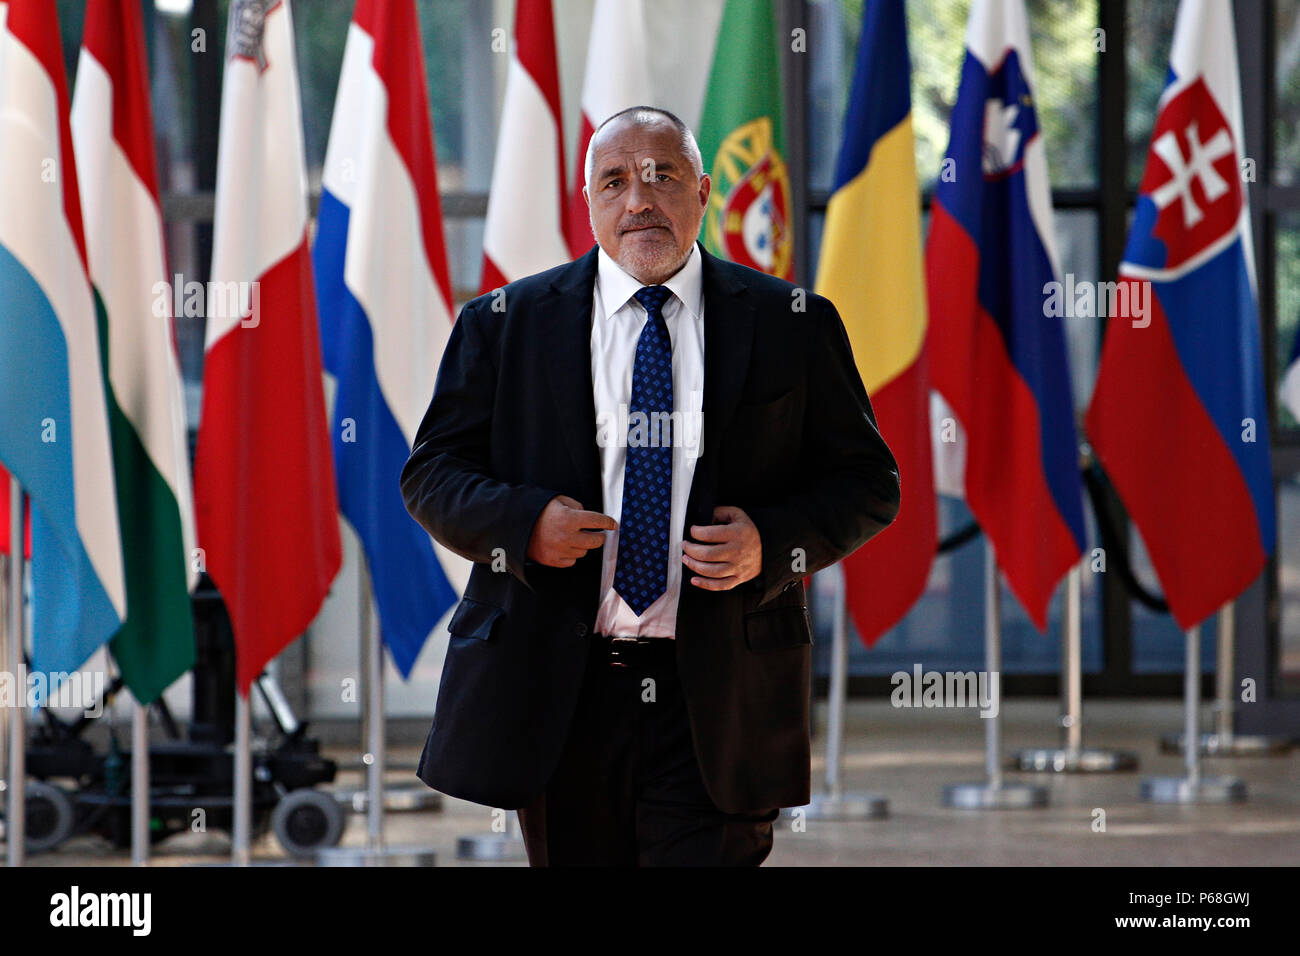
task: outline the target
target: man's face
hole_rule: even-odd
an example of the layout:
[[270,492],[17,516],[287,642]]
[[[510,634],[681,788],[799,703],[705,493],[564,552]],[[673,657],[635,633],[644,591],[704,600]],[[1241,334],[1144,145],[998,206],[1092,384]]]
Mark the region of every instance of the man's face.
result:
[[711,186],[708,175],[697,176],[682,148],[681,134],[667,121],[643,125],[628,120],[617,120],[600,130],[593,156],[591,179],[584,191],[588,201],[594,235],[601,248],[627,272],[646,284],[659,284],[677,272],[685,262],[698,235]]

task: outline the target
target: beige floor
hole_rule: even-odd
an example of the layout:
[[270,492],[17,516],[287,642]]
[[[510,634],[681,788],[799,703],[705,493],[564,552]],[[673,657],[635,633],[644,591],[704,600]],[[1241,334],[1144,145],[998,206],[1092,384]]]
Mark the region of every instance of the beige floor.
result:
[[[890,801],[887,819],[854,823],[810,822],[798,833],[788,821],[780,823],[769,865],[1300,865],[1300,749],[1282,757],[1206,761],[1205,773],[1239,775],[1249,786],[1249,801],[1238,805],[1181,807],[1146,804],[1138,800],[1139,779],[1147,774],[1180,775],[1182,758],[1158,753],[1158,736],[1181,726],[1178,703],[1092,702],[1087,708],[1086,743],[1132,750],[1142,759],[1139,772],[1096,776],[1032,776],[1050,789],[1050,804],[1046,809],[992,812],[954,811],[941,807],[943,785],[982,778],[982,722],[973,712],[894,710],[884,701],[851,704],[844,770],[847,789],[876,791]],[[491,830],[490,809],[448,798],[440,811],[390,814],[387,831],[388,844],[432,847],[439,865],[456,865],[457,838]],[[1056,702],[1015,700],[1004,708],[1003,732],[1006,749],[1055,743]],[[221,863],[228,859],[229,844],[223,835],[177,837],[156,849],[155,865]],[[124,864],[128,860],[97,837],[81,837],[53,853],[31,859],[33,865],[95,866]],[[254,846],[257,860],[282,860],[278,844],[270,835]],[[343,843],[364,845],[365,818],[352,816]],[[392,759],[410,768],[419,752],[415,747],[393,748]],[[824,773],[819,740],[814,746],[814,786]],[[334,747],[330,754],[348,766],[355,766],[356,754]],[[415,778],[408,768],[391,773],[391,781],[405,785]],[[349,771],[339,782],[357,784],[361,777]],[[1104,810],[1105,832],[1093,828]],[[1008,779],[1031,779],[1030,775],[1011,774]]]

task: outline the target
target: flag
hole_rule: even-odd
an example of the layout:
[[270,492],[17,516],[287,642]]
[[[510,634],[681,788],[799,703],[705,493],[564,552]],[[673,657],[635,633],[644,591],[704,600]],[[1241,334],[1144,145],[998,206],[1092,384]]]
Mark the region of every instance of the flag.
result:
[[399,490],[399,475],[408,456],[450,332],[453,312],[418,22],[413,0],[359,0],[349,29],[322,181],[322,192],[313,256],[318,293],[324,366],[337,380],[331,435],[341,511],[359,535],[366,558],[383,637],[402,676],[408,677],[425,640],[468,581],[468,563],[435,543],[408,515]]
[[702,228],[705,248],[718,256],[787,279],[793,278],[793,211],[782,120],[780,70],[773,4],[764,0],[727,0],[722,16],[699,129],[699,143],[706,172],[712,176],[712,189]]
[[1060,281],[1044,143],[1036,115],[1029,34],[1023,0],[974,0],[968,25],[966,54],[951,120],[951,140],[933,200],[926,261],[930,322],[927,341],[933,384],[953,412],[952,434],[959,426],[965,436],[964,492],[969,507],[990,540],[1009,586],[1040,631],[1045,629],[1048,606],[1056,584],[1083,552],[1085,537],[1074,413],[1063,326],[1044,303],[1051,283]]
[[33,671],[47,673],[74,672],[119,629],[127,608],[96,304],[88,275],[78,183],[68,119],[69,102],[54,0],[32,0],[18,4],[0,4],[0,410],[0,462],[22,483],[31,501],[33,617]]
[[235,639],[237,689],[243,696],[268,662],[307,628],[321,606],[341,562],[336,493],[323,391],[321,358],[307,233],[308,213],[302,125],[289,1],[233,0],[230,8],[219,137],[212,266],[208,298],[202,414],[195,465],[198,535],[208,570],[229,609]]
[[565,226],[563,126],[551,0],[518,0],[515,13],[514,33],[484,229],[484,258],[480,291],[487,292],[522,277],[562,264],[570,258]]
[[1300,419],[1300,326],[1298,326],[1296,336],[1287,366],[1283,374],[1281,393],[1282,400],[1295,418]]
[[157,180],[144,29],[138,0],[89,0],[71,117],[91,279],[107,332],[108,373],[107,396],[125,568],[128,617],[110,645],[123,679],[137,701],[149,704],[195,663],[195,647],[188,589],[198,580],[187,571],[194,542],[194,521],[184,400],[171,323],[172,317]]
[[1262,571],[1275,543],[1275,516],[1249,212],[1240,171],[1244,153],[1241,104],[1232,9],[1220,0],[1182,0],[1176,20],[1167,83],[1161,97],[1102,352],[1097,381],[1085,424],[1094,449],[1142,536],[1175,620],[1186,630],[1242,592]]
[[903,0],[867,0],[845,121],[845,131],[827,210],[815,290],[831,300],[843,319],[861,377],[870,395],[880,430],[896,456],[906,491],[897,520],[869,544],[844,560],[849,610],[861,637],[870,645],[898,622],[923,592],[935,552],[937,535],[929,431],[929,373],[925,349],[926,315],[919,198],[910,107],[910,68]]
[[[10,533],[11,529],[10,518],[10,474],[0,466],[0,555],[8,555],[10,551]],[[29,512],[29,502],[25,502],[24,528],[25,532],[24,555],[28,560],[31,556],[31,526]]]
[[589,38],[582,98],[582,112],[574,160],[573,184],[569,195],[567,232],[571,257],[578,258],[596,243],[591,228],[588,206],[584,198],[586,152],[595,129],[610,116],[633,106],[654,105],[647,50],[645,13],[642,0],[596,0]]

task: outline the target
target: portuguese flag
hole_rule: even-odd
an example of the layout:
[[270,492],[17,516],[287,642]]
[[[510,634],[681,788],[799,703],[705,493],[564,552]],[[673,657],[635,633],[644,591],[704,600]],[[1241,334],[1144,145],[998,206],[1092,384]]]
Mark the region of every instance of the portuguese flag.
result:
[[789,175],[786,167],[777,36],[772,3],[764,0],[726,0],[698,135],[705,169],[712,177],[712,191],[703,226],[703,242],[708,251],[727,259],[787,279],[793,279],[792,208]]

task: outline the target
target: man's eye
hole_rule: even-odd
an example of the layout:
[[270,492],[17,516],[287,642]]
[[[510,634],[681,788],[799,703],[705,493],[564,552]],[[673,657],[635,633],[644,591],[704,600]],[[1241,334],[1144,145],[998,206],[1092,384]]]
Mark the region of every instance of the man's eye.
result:
[[606,185],[606,189],[614,187],[621,185],[621,180],[614,179],[609,181]]
[[671,177],[667,174],[660,173],[657,177],[658,181],[665,182],[670,181]]

